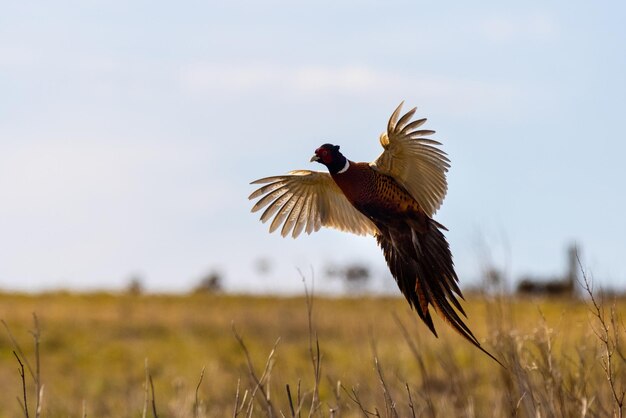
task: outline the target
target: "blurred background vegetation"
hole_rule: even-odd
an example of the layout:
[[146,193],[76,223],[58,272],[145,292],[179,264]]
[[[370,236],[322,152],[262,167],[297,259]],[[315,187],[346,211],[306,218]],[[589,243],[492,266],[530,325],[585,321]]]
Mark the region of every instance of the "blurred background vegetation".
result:
[[[127,293],[90,293],[0,294],[0,315],[8,329],[0,339],[0,393],[1,417],[19,417],[23,395],[18,363],[12,351],[20,347],[19,357],[34,369],[40,363],[40,372],[24,373],[31,416],[35,416],[37,379],[42,387],[41,416],[155,416],[193,417],[254,416],[497,416],[620,416],[614,394],[624,393],[626,372],[623,342],[626,336],[623,320],[617,317],[626,310],[626,299],[605,298],[598,312],[589,297],[521,296],[471,294],[465,304],[469,324],[484,346],[507,365],[506,371],[437,320],[438,340],[422,325],[403,299],[392,297],[265,297],[227,295],[217,292],[211,274],[189,295],[144,294],[132,285]],[[607,380],[607,359],[612,359],[610,372],[614,382]],[[146,376],[147,372],[153,383],[153,394]],[[33,312],[37,312],[38,324],[33,323]],[[39,356],[35,350],[35,338],[39,343]]]

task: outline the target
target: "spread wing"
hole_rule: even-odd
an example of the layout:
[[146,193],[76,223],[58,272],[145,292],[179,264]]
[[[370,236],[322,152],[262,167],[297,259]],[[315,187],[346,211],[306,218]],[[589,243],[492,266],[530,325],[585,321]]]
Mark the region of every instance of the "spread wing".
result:
[[263,223],[273,217],[269,232],[273,232],[282,225],[281,234],[285,238],[290,232],[294,239],[303,231],[309,234],[320,229],[321,225],[360,235],[374,234],[379,231],[370,220],[354,208],[336,184],[328,173],[305,170],[295,170],[285,175],[263,178],[255,181],[250,184],[266,184],[250,194],[249,199],[260,198],[252,208],[253,213],[267,206],[260,219]]
[[435,133],[430,130],[419,130],[418,128],[425,123],[427,119],[421,119],[410,122],[417,108],[412,109],[399,118],[403,101],[396,109],[390,117],[386,133],[381,134],[380,142],[384,149],[383,153],[370,165],[376,170],[392,177],[407,190],[420,205],[427,215],[431,216],[437,211],[444,199],[447,191],[447,185],[446,174],[450,165],[446,153],[435,147],[442,144],[425,137]]

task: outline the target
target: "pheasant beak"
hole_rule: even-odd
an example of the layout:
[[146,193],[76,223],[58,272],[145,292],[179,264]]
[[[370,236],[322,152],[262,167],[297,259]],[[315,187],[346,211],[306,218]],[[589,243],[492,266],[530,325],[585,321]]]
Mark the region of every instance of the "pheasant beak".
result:
[[310,162],[318,162],[320,159],[320,157],[316,154],[311,157]]

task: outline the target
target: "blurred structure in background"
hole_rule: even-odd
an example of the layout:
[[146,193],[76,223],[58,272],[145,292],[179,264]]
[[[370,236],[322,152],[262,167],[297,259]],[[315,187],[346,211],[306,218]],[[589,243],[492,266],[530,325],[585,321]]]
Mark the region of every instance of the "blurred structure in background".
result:
[[258,258],[254,263],[254,270],[260,275],[265,276],[271,273],[273,265],[270,259],[265,257],[261,257],[263,258]]
[[559,277],[547,278],[531,276],[522,277],[517,287],[517,293],[521,295],[540,295],[555,296],[576,297],[576,283],[579,279],[578,275],[580,270],[579,263],[579,250],[577,245],[572,242],[567,249],[567,262],[565,274]]
[[137,296],[143,294],[145,290],[144,281],[140,275],[136,274],[131,276],[126,287],[126,294]]
[[199,281],[197,285],[193,288],[192,293],[198,294],[201,293],[217,293],[223,291],[223,277],[219,272],[215,271],[211,271]]
[[363,264],[356,262],[358,263],[353,263],[342,266],[332,265],[327,267],[325,272],[327,277],[332,278],[337,278],[343,281],[345,285],[345,289],[347,294],[362,293],[367,291],[372,276],[369,267]]

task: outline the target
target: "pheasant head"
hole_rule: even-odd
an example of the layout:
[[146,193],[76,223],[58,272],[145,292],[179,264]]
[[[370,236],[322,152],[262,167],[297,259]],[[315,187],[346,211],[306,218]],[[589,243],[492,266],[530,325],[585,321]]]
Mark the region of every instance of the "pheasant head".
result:
[[313,156],[310,161],[320,163],[326,166],[331,174],[335,174],[345,169],[348,161],[339,150],[341,148],[337,145],[326,143],[317,148]]

